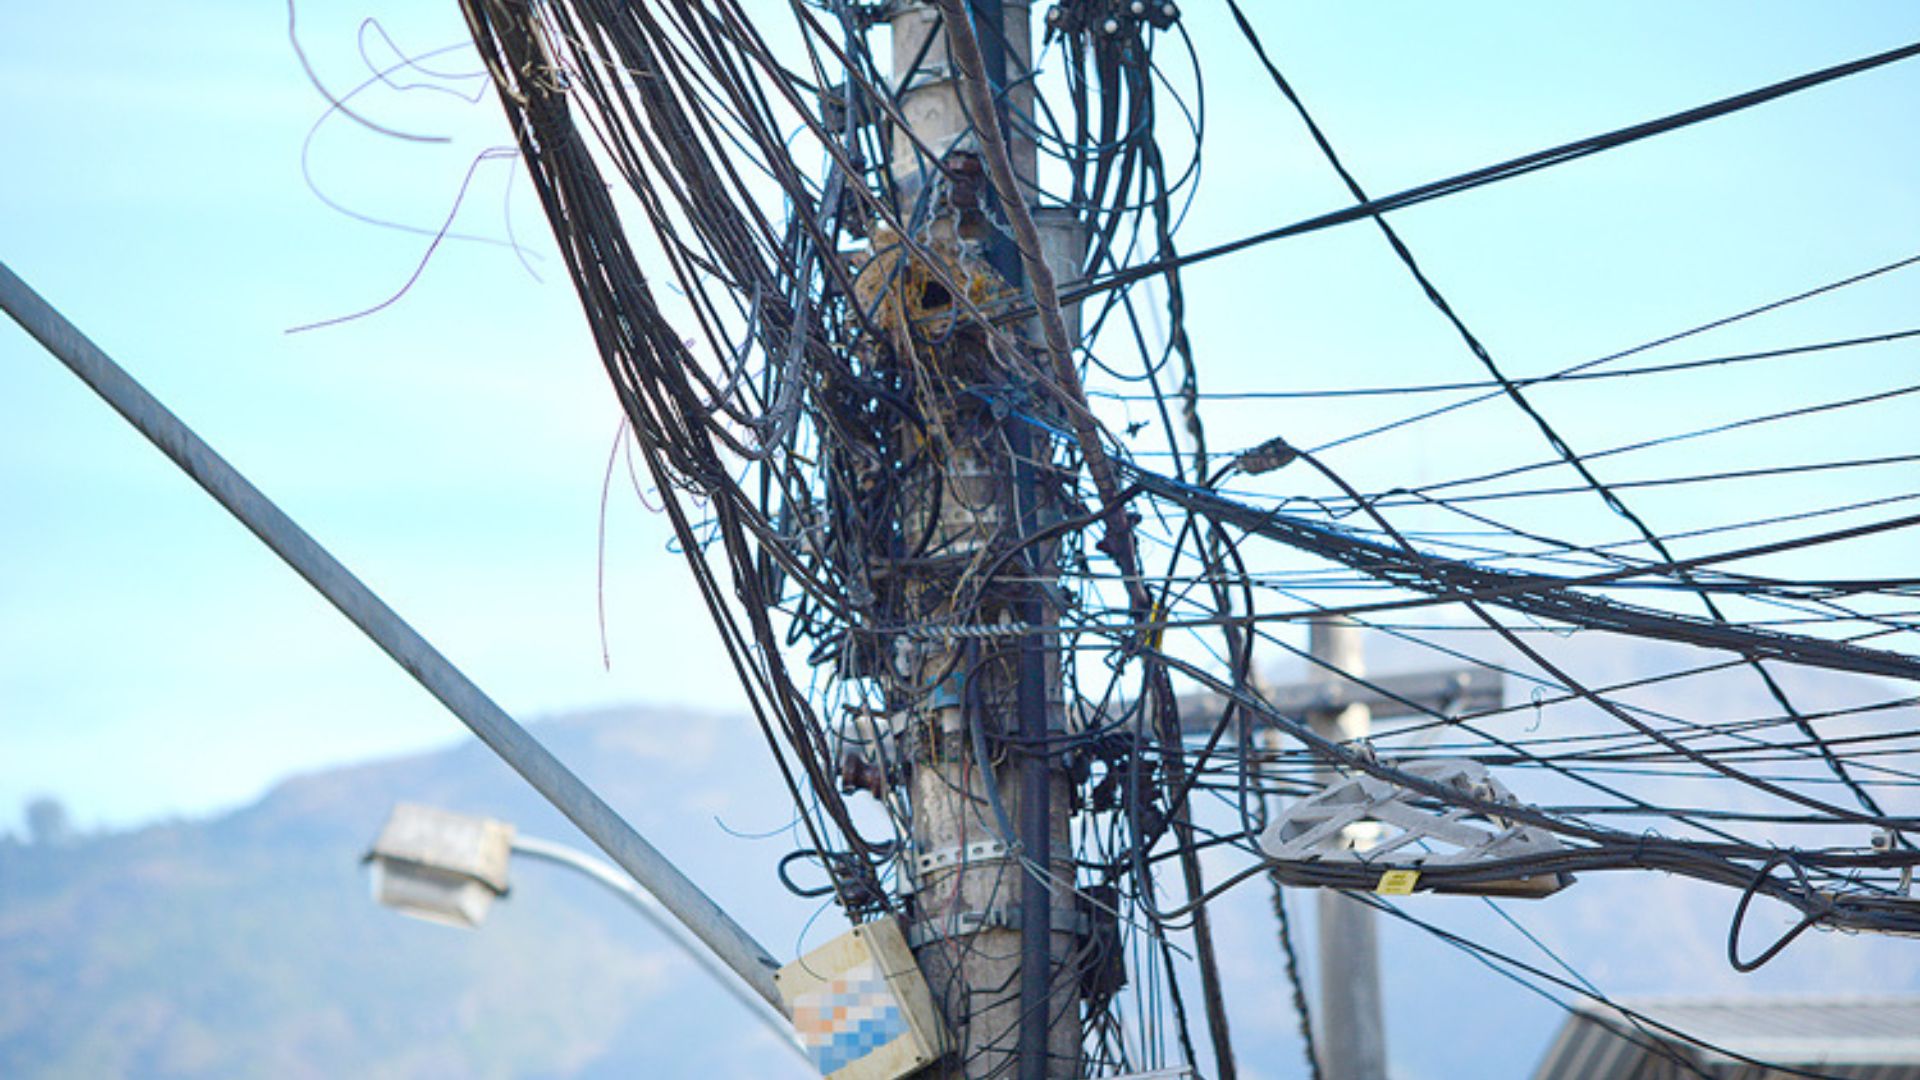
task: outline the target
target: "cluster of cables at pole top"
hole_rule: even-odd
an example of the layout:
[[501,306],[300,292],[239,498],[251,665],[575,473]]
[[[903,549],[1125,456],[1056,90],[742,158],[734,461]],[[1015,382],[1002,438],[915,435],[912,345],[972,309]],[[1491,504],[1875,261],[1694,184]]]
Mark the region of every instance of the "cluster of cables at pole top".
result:
[[[1824,340],[1715,351],[1713,335],[1920,265],[1920,254],[1876,265],[1539,375],[1514,377],[1454,309],[1389,222],[1388,212],[1572,162],[1913,56],[1912,46],[1396,193],[1363,190],[1236,6],[1247,49],[1351,194],[1352,207],[1189,252],[1174,242],[1200,181],[1206,115],[1201,56],[1175,8],[1063,0],[1044,15],[1028,80],[995,80],[992,114],[970,116],[982,142],[1033,146],[1034,216],[1071,215],[1086,243],[1053,285],[1012,288],[989,271],[994,238],[1015,231],[985,176],[916,139],[899,88],[957,70],[954,57],[875,52],[885,6],[829,0],[747,9],[739,0],[463,2],[648,472],[790,789],[798,848],[779,870],[788,885],[864,919],[905,905],[911,817],[899,744],[884,719],[915,707],[888,674],[920,640],[951,644],[960,679],[926,679],[926,694],[978,685],[973,669],[1004,662],[1005,641],[1044,634],[1066,697],[1066,724],[1037,748],[1070,776],[1076,895],[1112,918],[1065,977],[1082,979],[1087,1074],[1193,1059],[1188,1013],[1220,1009],[1211,969],[1199,1005],[1181,996],[1189,956],[1207,957],[1206,903],[1237,880],[1203,883],[1196,854],[1226,847],[1291,883],[1371,891],[1380,867],[1339,859],[1274,866],[1259,841],[1279,807],[1322,791],[1334,776],[1386,781],[1415,808],[1550,834],[1554,844],[1498,859],[1425,866],[1422,892],[1608,870],[1663,870],[1797,908],[1800,928],[1920,932],[1920,907],[1908,901],[1920,768],[1916,579],[1806,575],[1807,555],[1845,568],[1849,547],[1920,525],[1910,452],[1852,442],[1810,458],[1794,432],[1839,417],[1868,428],[1920,384],[1901,372],[1789,407],[1728,395],[1691,427],[1578,448],[1547,416],[1606,385],[1702,388],[1702,379],[1816,364],[1870,366],[1920,329],[1876,326]],[[1188,267],[1332,227],[1376,231],[1480,373],[1455,382],[1302,388],[1207,392],[1185,326]],[[1411,662],[1496,669],[1508,680],[1505,702],[1465,713],[1418,699],[1364,742],[1324,736],[1262,692],[1276,663],[1313,667],[1300,628],[1333,617],[1360,624]],[[959,545],[911,502],[950,478],[948,455],[1014,419],[1032,441],[1016,455],[1060,485],[1026,547]],[[1352,449],[1449,422],[1496,417],[1528,432],[1533,458],[1413,483],[1341,464]],[[1278,429],[1223,454],[1202,422],[1211,409],[1343,409],[1371,409],[1341,436],[1306,446]],[[1578,648],[1596,636],[1665,643],[1657,672],[1608,670]],[[977,761],[1006,762],[1018,739],[961,690]],[[1023,622],[994,591],[1023,576],[1045,593],[1054,626]],[[1686,448],[1739,438],[1756,450],[1740,468],[1681,469]],[[1051,367],[1015,359],[1028,320],[1069,332]],[[1794,673],[1806,667],[1846,674],[1861,690],[1842,701],[1803,696]],[[1701,519],[1689,500],[1728,488],[1755,493],[1738,519]],[[1435,781],[1432,761],[1473,762],[1503,779],[1501,790]],[[980,342],[977,366],[942,368],[926,359],[958,334]],[[1182,725],[1182,707],[1208,701],[1211,729]],[[971,35],[992,55],[999,30],[974,18]],[[1834,500],[1823,481],[1840,473],[1860,480]],[[1740,967],[1779,950],[1735,947]]]

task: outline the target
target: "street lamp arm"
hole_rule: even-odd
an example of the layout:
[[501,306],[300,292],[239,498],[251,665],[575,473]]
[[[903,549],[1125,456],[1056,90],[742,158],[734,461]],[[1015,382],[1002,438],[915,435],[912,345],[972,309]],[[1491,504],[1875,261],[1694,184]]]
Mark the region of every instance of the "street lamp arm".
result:
[[772,1005],[781,1001],[773,975],[780,964],[587,785],[302,528],[21,279],[0,262],[0,307],[346,616],[620,866],[648,886],[663,904]]
[[551,841],[519,834],[512,840],[512,850],[519,855],[568,867],[590,877],[623,898],[656,929],[663,934],[731,996],[777,1035],[781,1042],[803,1058],[812,1072],[813,1062],[799,1042],[787,1018],[749,988],[738,973],[722,963],[661,906],[658,901],[615,866],[573,848]]

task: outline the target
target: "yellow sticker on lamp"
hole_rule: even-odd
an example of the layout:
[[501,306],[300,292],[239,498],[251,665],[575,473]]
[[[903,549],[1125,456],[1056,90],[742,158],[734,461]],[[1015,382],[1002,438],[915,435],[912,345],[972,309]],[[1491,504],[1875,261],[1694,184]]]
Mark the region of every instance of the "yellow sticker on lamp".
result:
[[1381,876],[1374,891],[1380,895],[1412,895],[1419,878],[1419,871],[1415,870],[1401,869],[1384,871]]

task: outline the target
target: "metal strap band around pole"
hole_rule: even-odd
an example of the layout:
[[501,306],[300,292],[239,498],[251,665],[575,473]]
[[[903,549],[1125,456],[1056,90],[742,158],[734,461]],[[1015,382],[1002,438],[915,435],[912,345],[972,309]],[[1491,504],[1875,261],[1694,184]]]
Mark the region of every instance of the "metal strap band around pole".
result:
[[768,952],[568,768],[271,501],[5,265],[0,262],[0,307],[98,394],[368,636],[644,888],[775,1009],[786,1011],[772,977],[778,965]]

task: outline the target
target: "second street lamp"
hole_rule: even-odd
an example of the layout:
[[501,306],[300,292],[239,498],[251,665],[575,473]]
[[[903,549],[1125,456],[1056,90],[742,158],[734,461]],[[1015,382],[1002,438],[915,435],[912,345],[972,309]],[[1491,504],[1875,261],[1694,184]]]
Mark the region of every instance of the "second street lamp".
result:
[[655,900],[616,867],[565,845],[519,834],[509,823],[408,803],[398,803],[364,861],[370,865],[373,895],[379,903],[416,918],[469,928],[478,927],[493,901],[508,891],[507,865],[510,853],[564,866],[582,873],[621,896],[639,914],[663,934],[719,986],[777,1035],[782,1044],[812,1064],[786,1017],[771,1008],[684,929]]

